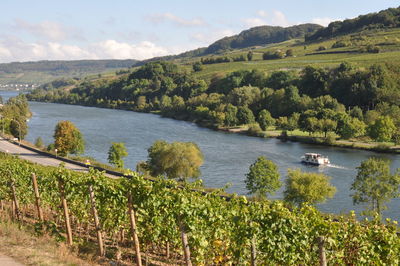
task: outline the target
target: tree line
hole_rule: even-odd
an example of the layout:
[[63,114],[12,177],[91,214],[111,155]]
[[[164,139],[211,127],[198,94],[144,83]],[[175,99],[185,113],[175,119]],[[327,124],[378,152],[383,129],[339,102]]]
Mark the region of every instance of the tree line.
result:
[[10,98],[4,105],[0,107],[0,117],[1,133],[5,134],[9,134],[21,140],[24,139],[28,132],[27,120],[31,117],[31,113],[27,99],[22,93],[16,97]]
[[327,27],[319,29],[315,32],[311,34],[305,36],[306,41],[313,41],[326,38],[330,38],[338,35],[342,35],[366,29],[371,29],[394,28],[400,26],[400,7],[396,8],[391,8],[375,13],[370,13],[365,15],[361,15],[356,18],[352,19],[347,19],[342,21],[338,21],[332,22]]
[[400,111],[399,71],[396,65],[373,65],[367,68],[358,68],[348,63],[343,63],[332,69],[307,66],[299,72],[291,71],[275,71],[268,75],[258,70],[247,70],[237,71],[224,75],[216,74],[207,82],[174,64],[167,62],[152,62],[143,66],[127,76],[114,80],[84,81],[68,92],[64,89],[46,90],[39,88],[27,96],[30,100],[46,101],[124,109],[145,112],[157,111],[166,116],[178,119],[193,121],[203,125],[214,127],[229,127],[243,125],[252,125],[255,131],[265,130],[271,126],[287,131],[298,129],[312,133],[319,132],[325,136],[334,133],[345,139],[356,137],[367,136],[378,141],[399,141]]

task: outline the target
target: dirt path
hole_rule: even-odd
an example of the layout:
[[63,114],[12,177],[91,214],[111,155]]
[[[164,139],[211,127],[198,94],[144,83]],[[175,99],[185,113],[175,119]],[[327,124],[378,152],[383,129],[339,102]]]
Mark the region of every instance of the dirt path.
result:
[[23,264],[16,262],[14,259],[4,255],[0,253],[0,265],[3,266],[23,266]]

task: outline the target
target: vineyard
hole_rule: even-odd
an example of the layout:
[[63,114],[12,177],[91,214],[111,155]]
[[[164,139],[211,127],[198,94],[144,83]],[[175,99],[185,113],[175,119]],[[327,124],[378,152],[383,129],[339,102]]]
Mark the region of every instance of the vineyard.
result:
[[148,180],[133,171],[127,178],[113,179],[106,177],[103,173],[93,169],[88,173],[70,171],[61,166],[57,168],[38,166],[4,154],[0,154],[0,218],[8,213],[21,223],[34,223],[37,228],[53,233],[55,237],[73,246],[80,246],[84,241],[91,240],[95,245],[99,256],[106,257],[140,265],[148,253],[158,254],[162,261],[172,264],[219,265],[225,264],[244,265],[317,265],[326,260],[327,264],[352,265],[399,265],[400,239],[397,235],[397,223],[387,220],[385,224],[378,221],[358,221],[354,215],[333,218],[322,214],[313,207],[290,208],[280,201],[266,202],[247,201],[246,197],[236,196],[227,199],[219,196],[219,191],[206,194],[192,190],[196,184],[181,185],[172,180],[161,179],[155,182]]

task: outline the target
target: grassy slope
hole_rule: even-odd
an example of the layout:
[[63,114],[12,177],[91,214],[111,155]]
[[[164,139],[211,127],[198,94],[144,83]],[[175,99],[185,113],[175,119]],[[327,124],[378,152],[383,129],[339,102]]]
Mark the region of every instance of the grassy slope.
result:
[[[308,65],[322,67],[333,67],[343,62],[349,62],[360,67],[365,67],[377,63],[391,62],[395,63],[400,61],[400,29],[393,29],[391,30],[375,32],[371,31],[362,33],[359,38],[357,34],[344,36],[325,41],[310,43],[305,43],[299,40],[292,40],[285,42],[251,49],[254,54],[253,61],[249,62],[235,62],[204,65],[204,69],[196,74],[199,77],[209,80],[213,75],[218,73],[225,74],[233,71],[257,69],[266,72],[270,72],[280,70],[298,70],[303,68]],[[269,51],[275,51],[279,49],[285,51],[292,48],[295,56],[283,59],[275,60],[262,60],[262,53]],[[379,46],[381,50],[380,54],[362,53],[357,52],[359,49],[369,44]],[[242,54],[246,55],[250,49],[243,49],[229,52],[220,56],[230,56],[235,57]],[[191,63],[201,60],[198,56],[197,58],[182,59],[176,62],[181,63],[191,70]],[[347,47],[333,49],[331,46],[338,40],[343,40],[352,44]],[[325,46],[328,49],[320,52],[316,50],[321,46]],[[342,53],[328,54],[332,52],[344,52]]]
[[39,236],[33,234],[32,229],[25,226],[20,226],[15,223],[10,222],[7,218],[2,217],[0,221],[0,251],[4,254],[14,258],[18,261],[28,265],[99,265],[94,261],[80,259],[63,244],[58,243],[51,237],[47,235]]

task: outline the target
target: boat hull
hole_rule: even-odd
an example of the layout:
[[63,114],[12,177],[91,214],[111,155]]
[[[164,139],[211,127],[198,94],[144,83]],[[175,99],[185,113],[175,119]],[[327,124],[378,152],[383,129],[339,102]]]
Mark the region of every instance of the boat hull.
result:
[[322,163],[315,162],[305,161],[301,161],[301,163],[309,165],[319,166],[322,165],[328,165],[329,163],[330,162]]

